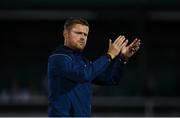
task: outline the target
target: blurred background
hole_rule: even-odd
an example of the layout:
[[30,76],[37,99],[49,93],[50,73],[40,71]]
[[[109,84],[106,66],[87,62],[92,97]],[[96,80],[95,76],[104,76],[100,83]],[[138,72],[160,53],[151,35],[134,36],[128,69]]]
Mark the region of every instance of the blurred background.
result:
[[136,37],[140,38],[142,43],[141,48],[129,61],[125,70],[123,78],[118,86],[98,86],[94,85],[93,101],[92,108],[92,116],[176,116],[180,116],[180,52],[179,54],[180,46],[180,1],[176,0],[89,0],[40,0],[0,0],[0,53],[1,57],[0,66],[0,116],[47,116],[47,67],[48,56],[59,44],[63,43],[63,39],[62,35],[63,25],[66,19],[73,16],[79,16],[88,20],[90,25],[90,32],[87,46],[84,53],[92,61],[107,51],[108,41],[109,38],[114,39],[120,35],[124,35],[131,41]]

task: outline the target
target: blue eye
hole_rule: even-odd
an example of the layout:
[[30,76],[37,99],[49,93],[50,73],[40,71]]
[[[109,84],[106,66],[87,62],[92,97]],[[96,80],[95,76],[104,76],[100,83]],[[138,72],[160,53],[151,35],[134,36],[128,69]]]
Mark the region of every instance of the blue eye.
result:
[[83,34],[80,32],[74,32],[77,34]]

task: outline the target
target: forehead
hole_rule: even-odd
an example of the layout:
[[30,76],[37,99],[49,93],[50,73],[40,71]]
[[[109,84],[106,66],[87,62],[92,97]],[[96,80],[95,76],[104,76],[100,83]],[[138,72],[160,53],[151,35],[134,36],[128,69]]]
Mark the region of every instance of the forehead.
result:
[[87,32],[89,31],[89,27],[85,25],[79,24],[74,24],[71,29],[72,30],[74,31]]

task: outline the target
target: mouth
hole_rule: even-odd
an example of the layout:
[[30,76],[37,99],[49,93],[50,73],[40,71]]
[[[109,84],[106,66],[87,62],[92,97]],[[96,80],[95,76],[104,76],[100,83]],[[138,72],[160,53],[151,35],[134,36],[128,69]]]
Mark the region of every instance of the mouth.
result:
[[85,42],[79,42],[80,45],[85,45]]

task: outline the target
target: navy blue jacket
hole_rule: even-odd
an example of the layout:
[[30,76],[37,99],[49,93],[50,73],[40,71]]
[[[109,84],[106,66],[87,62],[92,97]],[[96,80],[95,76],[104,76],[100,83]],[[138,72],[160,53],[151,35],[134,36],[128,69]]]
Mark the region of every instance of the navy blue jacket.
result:
[[69,48],[64,46],[60,46],[49,56],[48,65],[48,81],[49,93],[48,100],[49,98],[48,109],[48,116],[64,116],[62,117],[69,116],[91,116],[91,103],[92,87],[92,83],[103,85],[116,85],[119,83],[121,74],[122,74],[122,68],[123,64],[121,62],[119,57],[113,60],[110,59],[109,56],[105,55],[100,57],[93,62],[88,61],[88,60],[83,57],[81,52],[73,50]]

